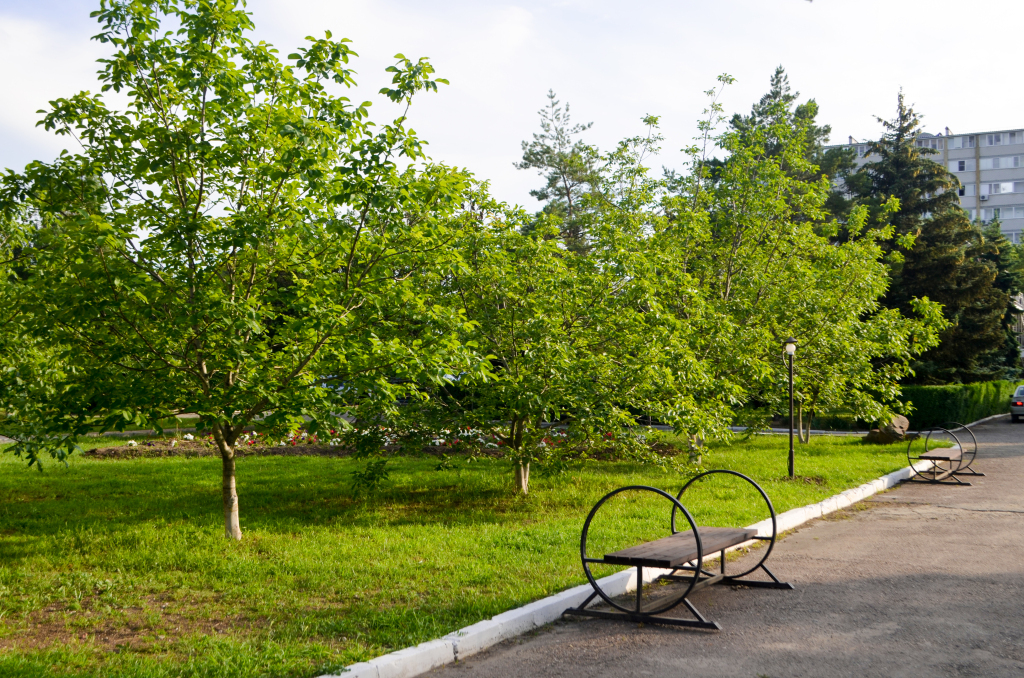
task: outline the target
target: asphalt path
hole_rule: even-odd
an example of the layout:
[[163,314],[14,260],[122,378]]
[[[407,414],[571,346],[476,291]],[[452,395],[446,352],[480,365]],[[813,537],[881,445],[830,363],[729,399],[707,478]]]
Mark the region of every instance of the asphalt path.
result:
[[906,483],[833,516],[807,524],[778,542],[768,564],[778,577],[795,584],[795,591],[712,587],[697,592],[691,599],[697,607],[723,627],[719,633],[596,619],[566,619],[430,673],[431,678],[662,676],[677,678],[902,677],[961,676],[1024,677],[1024,424],[1011,424],[1007,418],[976,426],[979,450],[975,468],[987,476],[969,479],[971,488]]

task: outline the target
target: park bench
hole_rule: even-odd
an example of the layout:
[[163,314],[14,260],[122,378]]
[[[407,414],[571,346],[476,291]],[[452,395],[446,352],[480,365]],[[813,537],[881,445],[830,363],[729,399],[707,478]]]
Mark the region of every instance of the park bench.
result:
[[[909,441],[907,451],[908,462],[913,473],[909,481],[949,485],[970,486],[972,483],[961,480],[959,476],[985,476],[971,468],[977,453],[977,442],[972,430],[958,423],[949,423],[933,427],[922,436],[916,436]],[[935,440],[950,439],[955,443],[953,447],[943,448],[935,446]],[[919,471],[914,465],[920,461],[932,462],[929,466]],[[915,448],[915,444],[919,447],[923,446],[923,451],[918,452]]]
[[[781,581],[764,565],[774,546],[777,536],[776,514],[768,496],[758,484],[743,474],[726,470],[714,470],[699,474],[689,481],[675,497],[660,489],[639,485],[627,486],[614,490],[597,502],[586,519],[581,536],[581,559],[584,571],[594,591],[580,606],[565,610],[564,614],[715,630],[721,630],[719,624],[704,617],[687,598],[699,589],[718,584],[762,588],[793,589],[792,585]],[[671,502],[670,536],[593,557],[588,555],[587,545],[591,524],[601,508],[612,498],[626,492],[645,492],[652,493]],[[751,484],[767,504],[771,523],[771,536],[759,536],[756,529],[698,526],[690,513],[681,502],[683,495],[695,482],[703,481],[716,474],[737,476]],[[628,607],[604,590],[591,571],[591,565],[598,564],[636,567],[636,587],[635,602]],[[726,574],[726,550],[751,541],[768,542],[762,557],[755,565],[741,572]],[[659,600],[649,601],[645,610],[643,596],[644,567],[667,570],[653,580],[684,583],[681,593],[673,593]],[[697,619],[682,619],[663,615],[682,603]],[[717,573],[705,569],[703,561],[717,553],[720,561]],[[599,596],[616,611],[591,609],[587,606]],[[750,579],[749,575],[761,569],[771,580]],[[688,529],[677,530],[677,516],[685,517]]]

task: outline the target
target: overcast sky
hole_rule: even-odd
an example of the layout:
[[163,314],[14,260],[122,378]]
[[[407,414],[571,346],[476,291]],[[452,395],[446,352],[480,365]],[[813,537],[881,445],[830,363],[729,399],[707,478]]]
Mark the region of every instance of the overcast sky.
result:
[[[766,89],[775,66],[783,64],[795,89],[820,103],[820,122],[832,125],[834,142],[877,137],[881,131],[873,116],[892,117],[899,87],[925,118],[925,130],[936,133],[948,126],[956,133],[1024,127],[1024,89],[1017,81],[1024,7],[1019,1],[978,0],[968,5],[940,0],[734,0],[507,2],[454,0],[252,0],[248,5],[257,27],[256,35],[289,54],[308,35],[322,36],[324,29],[353,40],[360,88],[351,98],[373,100],[375,119],[392,118],[396,110],[376,93],[388,81],[383,71],[397,51],[413,58],[427,55],[451,85],[416,101],[410,117],[434,159],[468,168],[490,181],[498,198],[536,208],[528,192],[540,182],[535,174],[512,168],[521,155],[520,143],[537,129],[537,113],[549,88],[571,105],[574,121],[595,123],[587,139],[605,148],[640,131],[644,114],[660,115],[666,140],[659,164],[678,167],[706,100],[703,94],[723,71],[738,79],[722,99],[728,111],[745,111]],[[33,126],[48,100],[84,89],[97,90],[94,75],[104,47],[88,39],[98,31],[89,14],[99,4],[92,0],[0,0],[0,167],[20,168],[32,159],[51,159],[62,147],[62,141]]]

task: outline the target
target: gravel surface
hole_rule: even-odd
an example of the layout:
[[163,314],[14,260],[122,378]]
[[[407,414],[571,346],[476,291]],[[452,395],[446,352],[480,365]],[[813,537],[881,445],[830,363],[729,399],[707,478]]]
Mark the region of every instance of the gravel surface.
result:
[[976,426],[980,452],[974,467],[987,477],[967,478],[974,486],[956,487],[908,483],[829,518],[807,524],[779,542],[768,563],[777,576],[796,585],[794,591],[710,587],[692,596],[695,606],[723,627],[718,633],[604,620],[569,618],[428,674],[467,678],[654,676],[724,678],[984,676],[1024,677],[1024,424],[1011,424],[1007,418]]

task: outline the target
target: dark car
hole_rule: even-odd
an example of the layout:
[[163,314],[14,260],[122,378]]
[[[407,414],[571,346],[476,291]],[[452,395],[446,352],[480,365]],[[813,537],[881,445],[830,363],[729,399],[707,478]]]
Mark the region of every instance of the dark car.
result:
[[1011,397],[1010,402],[1011,422],[1018,422],[1024,415],[1024,385],[1017,387],[1015,392]]

